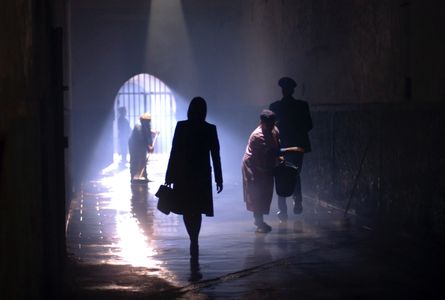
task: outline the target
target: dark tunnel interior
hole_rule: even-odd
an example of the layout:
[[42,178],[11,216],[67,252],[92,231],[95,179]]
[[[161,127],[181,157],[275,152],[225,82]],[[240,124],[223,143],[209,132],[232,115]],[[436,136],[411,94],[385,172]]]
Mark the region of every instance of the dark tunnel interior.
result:
[[[0,195],[4,207],[1,211],[1,299],[144,299],[148,298],[199,299],[287,299],[299,292],[303,299],[406,299],[440,297],[439,274],[444,266],[442,255],[445,227],[445,31],[444,4],[438,0],[339,1],[313,0],[184,0],[114,0],[38,1],[8,1],[0,11],[0,101]],[[274,193],[269,216],[273,231],[263,237],[254,232],[252,215],[244,206],[242,162],[250,134],[260,124],[260,113],[283,96],[278,80],[285,75],[296,80],[294,97],[308,102],[313,128],[309,133],[312,151],[305,155],[301,175],[304,212],[298,216],[293,215],[285,227],[277,218],[277,197]],[[157,211],[155,192],[164,179],[176,122],[186,119],[190,100],[198,95],[207,101],[207,122],[217,125],[225,190],[218,194],[212,178],[215,218],[204,218],[200,240],[202,281],[186,284],[189,270],[187,235],[180,216],[166,216]],[[123,105],[132,130],[143,112],[150,112],[152,130],[157,133],[153,153],[149,155],[147,187],[130,185],[129,157],[119,157],[118,110]],[[105,289],[96,288],[105,281]]]

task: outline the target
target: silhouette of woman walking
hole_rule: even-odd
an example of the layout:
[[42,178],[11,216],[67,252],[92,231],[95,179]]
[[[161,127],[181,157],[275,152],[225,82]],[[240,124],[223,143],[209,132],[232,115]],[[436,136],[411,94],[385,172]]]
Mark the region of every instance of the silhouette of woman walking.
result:
[[223,190],[223,182],[220,155],[220,149],[216,126],[205,121],[207,110],[207,105],[205,100],[200,97],[196,97],[191,100],[187,113],[188,119],[177,123],[173,139],[171,151],[166,174],[165,182],[169,185],[173,184],[175,192],[180,196],[177,212],[183,215],[184,223],[190,239],[190,252],[191,258],[197,260],[199,256],[198,236],[201,228],[202,218],[202,213],[209,217],[214,216],[211,175],[212,171],[210,163],[211,156],[213,166],[216,185],[218,194]]

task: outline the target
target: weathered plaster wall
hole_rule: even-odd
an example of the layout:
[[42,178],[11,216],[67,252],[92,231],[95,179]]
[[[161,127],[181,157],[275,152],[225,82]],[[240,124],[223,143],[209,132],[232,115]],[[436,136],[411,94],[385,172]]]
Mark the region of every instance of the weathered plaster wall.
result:
[[[57,97],[54,84],[59,81],[54,70],[56,53],[54,46],[52,9],[58,7],[50,1],[6,1],[0,11],[0,101],[2,108],[0,112],[0,195],[1,203],[0,222],[0,299],[50,299],[61,288],[64,251],[64,211],[63,148],[57,145],[56,133],[58,129],[63,129],[63,123],[56,122],[57,115],[62,117],[63,109],[56,113],[57,104],[63,103],[63,98]],[[63,19],[63,11],[58,15]]]
[[384,224],[387,229],[411,233],[418,233],[438,237],[442,236],[445,228],[445,156],[445,143],[441,137],[445,134],[444,105],[440,104],[425,106],[415,104],[403,106],[397,105],[385,105],[353,106],[338,108],[324,108],[313,112],[314,121],[317,126],[311,135],[315,151],[307,155],[303,172],[303,185],[305,194],[311,198],[327,202],[345,211],[350,201],[350,212],[366,217],[371,227]]
[[[0,94],[2,106],[0,121],[2,146],[1,181],[0,190],[2,202],[1,217],[1,242],[0,246],[1,290],[6,292],[4,299],[17,295],[21,299],[36,293],[40,293],[40,279],[33,280],[34,275],[42,271],[41,259],[42,253],[42,229],[40,225],[42,205],[40,181],[41,177],[40,154],[39,141],[38,114],[38,99],[31,94],[33,53],[32,48],[32,12],[29,1],[20,1],[15,3],[8,3],[1,12],[2,25],[0,29],[2,44],[0,55],[0,69],[1,87]],[[22,188],[25,183],[27,188]],[[28,282],[30,287],[25,287]]]

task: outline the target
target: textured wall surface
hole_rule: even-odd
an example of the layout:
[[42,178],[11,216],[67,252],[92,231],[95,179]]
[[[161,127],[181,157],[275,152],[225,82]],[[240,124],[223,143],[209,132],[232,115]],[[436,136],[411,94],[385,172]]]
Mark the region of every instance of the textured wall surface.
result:
[[[1,232],[0,255],[1,294],[3,299],[11,298],[15,296],[22,299],[41,292],[40,286],[42,281],[34,276],[42,271],[41,258],[42,252],[41,233],[41,207],[42,203],[40,182],[41,174],[38,119],[38,100],[31,94],[33,49],[32,48],[32,12],[29,1],[18,1],[14,3],[8,3],[2,9],[0,15],[1,24],[0,33],[2,44],[0,52],[0,96],[2,108],[0,114],[0,138],[2,142],[2,163],[0,189],[2,208],[0,212],[0,228]],[[27,188],[23,188],[23,183],[27,183]]]
[[[6,1],[0,11],[0,101],[2,108],[0,112],[0,197],[2,207],[0,213],[0,299],[49,299],[60,286],[64,254],[64,212],[63,147],[58,146],[55,132],[59,129],[63,130],[63,122],[56,122],[55,119],[62,120],[63,110],[56,112],[57,104],[63,104],[63,98],[56,97],[55,84],[61,80],[54,71],[56,56],[61,53],[55,53],[51,7],[54,8],[51,1]],[[59,16],[63,19],[63,9]]]
[[442,236],[445,228],[445,147],[443,137],[445,133],[444,105],[416,106],[395,106],[380,105],[364,107],[346,107],[312,112],[316,126],[311,135],[313,142],[313,152],[307,155],[303,172],[304,190],[308,196],[328,202],[344,210],[351,200],[351,211],[372,221],[383,221],[397,230],[401,231]]

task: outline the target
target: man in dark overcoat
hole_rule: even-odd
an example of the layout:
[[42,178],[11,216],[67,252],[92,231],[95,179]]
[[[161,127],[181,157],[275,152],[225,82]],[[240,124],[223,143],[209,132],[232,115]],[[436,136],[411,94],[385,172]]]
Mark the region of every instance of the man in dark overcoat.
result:
[[127,162],[128,144],[129,137],[131,132],[131,128],[128,120],[126,117],[127,113],[126,106],[122,106],[118,108],[118,114],[119,114],[117,122],[118,136],[118,153],[121,157],[120,166],[124,167]]
[[[294,192],[292,196],[294,201],[294,206],[293,210],[296,215],[302,213],[302,194],[301,189],[300,174],[303,162],[304,153],[311,152],[311,146],[308,133],[313,127],[312,119],[310,113],[308,103],[302,100],[296,99],[293,96],[297,84],[292,78],[284,77],[277,82],[281,88],[283,98],[270,104],[269,109],[276,114],[277,122],[277,126],[280,132],[281,143],[281,147],[299,147],[304,148],[304,152],[296,152],[285,154],[285,160],[294,164],[298,169],[298,175],[296,179]],[[287,206],[285,197],[278,196],[278,216],[281,221],[287,220]]]

